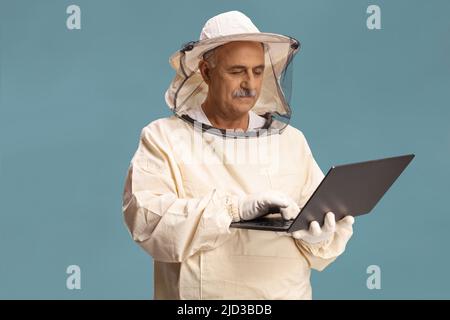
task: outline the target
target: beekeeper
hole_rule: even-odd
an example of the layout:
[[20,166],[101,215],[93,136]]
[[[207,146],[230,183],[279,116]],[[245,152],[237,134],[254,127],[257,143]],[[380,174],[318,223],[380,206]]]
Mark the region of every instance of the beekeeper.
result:
[[336,222],[333,213],[327,213],[323,227],[314,221],[308,230],[287,233],[229,228],[232,221],[249,220],[266,214],[271,207],[278,207],[284,219],[292,219],[297,215],[324,176],[316,162],[302,132],[289,125],[291,110],[289,103],[292,59],[301,46],[296,39],[283,35],[260,32],[248,17],[236,10],[215,16],[207,21],[201,32],[199,41],[188,42],[169,59],[176,74],[164,97],[174,116],[153,121],[142,130],[139,145],[129,167],[123,198],[124,218],[134,240],[154,258],[154,299],[311,299],[310,269],[322,270],[344,251],[352,232],[353,217],[349,216]]

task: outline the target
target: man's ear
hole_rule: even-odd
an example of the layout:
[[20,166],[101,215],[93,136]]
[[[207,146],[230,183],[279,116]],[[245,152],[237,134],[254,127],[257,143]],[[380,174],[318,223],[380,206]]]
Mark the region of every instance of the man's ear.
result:
[[199,69],[203,79],[205,82],[205,83],[209,84],[210,76],[210,69],[208,64],[205,60],[201,60],[199,63]]

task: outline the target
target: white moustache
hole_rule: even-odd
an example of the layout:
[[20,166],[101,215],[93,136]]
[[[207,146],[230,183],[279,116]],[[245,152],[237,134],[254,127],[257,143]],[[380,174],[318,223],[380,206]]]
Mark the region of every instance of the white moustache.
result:
[[255,97],[256,95],[256,90],[237,90],[233,92],[233,98],[242,97]]

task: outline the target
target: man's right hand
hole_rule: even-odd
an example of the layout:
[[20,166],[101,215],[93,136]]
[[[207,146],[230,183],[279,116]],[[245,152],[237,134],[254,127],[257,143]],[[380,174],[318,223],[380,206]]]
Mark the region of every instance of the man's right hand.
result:
[[294,219],[300,211],[299,207],[290,197],[279,191],[268,191],[262,193],[243,196],[239,198],[239,215],[242,220],[251,220],[260,217],[269,213],[269,209],[273,207],[280,207],[280,212],[285,220]]

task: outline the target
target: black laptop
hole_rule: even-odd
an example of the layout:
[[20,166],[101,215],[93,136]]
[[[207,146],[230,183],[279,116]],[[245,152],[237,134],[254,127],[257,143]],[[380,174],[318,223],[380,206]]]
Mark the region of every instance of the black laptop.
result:
[[[400,156],[343,165],[333,166],[328,172],[322,181],[294,220],[284,220],[280,214],[270,214],[254,220],[236,222],[231,224],[231,227],[238,228],[274,231],[285,231],[290,233],[296,231],[309,228],[309,223],[315,220],[322,226],[325,214],[330,211],[334,213],[337,221],[347,215],[357,216],[369,213],[414,158],[414,153]],[[275,213],[279,210],[270,210]]]

